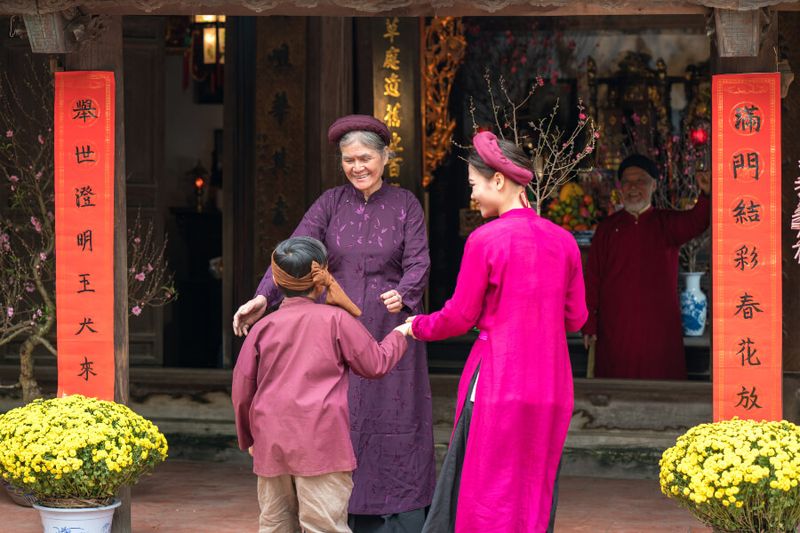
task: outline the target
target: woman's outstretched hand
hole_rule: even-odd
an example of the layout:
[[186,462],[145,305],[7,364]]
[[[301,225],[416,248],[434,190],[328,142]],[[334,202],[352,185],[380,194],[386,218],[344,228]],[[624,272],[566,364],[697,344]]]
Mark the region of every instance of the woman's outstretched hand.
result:
[[412,321],[414,317],[410,317],[406,322],[398,326],[394,329],[399,332],[406,336],[409,336],[416,339],[413,333],[412,326]]
[[236,336],[246,336],[250,327],[259,319],[263,316],[267,308],[267,301],[264,296],[259,295],[239,307],[233,318],[233,330]]

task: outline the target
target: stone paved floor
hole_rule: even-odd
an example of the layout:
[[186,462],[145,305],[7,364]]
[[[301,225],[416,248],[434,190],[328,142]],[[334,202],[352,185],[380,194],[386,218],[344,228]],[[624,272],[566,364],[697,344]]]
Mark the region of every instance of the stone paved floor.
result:
[[[255,478],[246,466],[238,464],[188,462],[172,460],[163,465],[133,489],[133,533],[163,532],[168,533],[256,533],[257,507],[255,495]],[[576,477],[566,477],[562,480],[556,532],[672,533],[711,532],[693,519],[689,514],[661,495],[656,480],[622,480]],[[42,533],[37,511],[14,505],[4,492],[0,496],[0,533]]]

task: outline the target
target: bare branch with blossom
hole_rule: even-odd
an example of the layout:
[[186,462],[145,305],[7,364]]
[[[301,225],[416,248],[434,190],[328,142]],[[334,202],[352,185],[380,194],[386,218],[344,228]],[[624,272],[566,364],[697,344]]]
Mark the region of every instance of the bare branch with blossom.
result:
[[54,287],[55,264],[53,254],[55,242],[54,223],[52,108],[53,96],[51,78],[44,64],[36,63],[29,57],[29,64],[23,76],[11,80],[7,73],[0,80],[0,172],[8,189],[8,206],[0,215],[0,271],[4,279],[0,289],[0,346],[20,341],[20,383],[25,401],[41,395],[33,373],[33,352],[37,346],[52,348],[47,339],[55,322]]
[[[599,135],[592,118],[588,115],[582,101],[578,102],[578,122],[571,131],[562,130],[558,123],[559,102],[557,100],[548,116],[529,122],[523,126],[518,119],[521,110],[525,109],[538,88],[544,86],[544,80],[538,76],[527,93],[519,102],[515,102],[511,96],[504,79],[500,78],[498,83],[500,92],[505,100],[503,105],[496,104],[495,90],[491,75],[487,69],[485,77],[489,99],[493,108],[493,113],[497,135],[503,139],[510,137],[531,156],[534,178],[528,186],[533,208],[540,214],[543,203],[556,193],[566,183],[571,180],[580,172],[590,170],[591,165],[585,166],[585,162],[589,161]],[[479,129],[475,120],[475,108],[471,101],[470,111],[475,129]],[[501,114],[505,120],[500,122]]]
[[[29,58],[29,65],[22,75],[12,80],[7,73],[0,77],[0,179],[7,190],[7,205],[0,212],[0,274],[3,278],[0,288],[0,346],[19,344],[20,373],[19,383],[24,401],[29,401],[42,395],[34,374],[34,351],[40,346],[55,356],[53,329],[55,322],[55,246],[53,125],[53,91],[52,78],[45,64]],[[176,297],[164,257],[165,245],[156,245],[151,225],[145,228],[145,246],[138,247],[133,238],[128,242],[130,264],[142,267],[132,276],[144,275],[147,282],[129,284],[139,305],[139,314],[145,306],[163,305]],[[136,232],[142,229],[138,218],[134,226]]]
[[136,218],[132,226],[128,228],[128,305],[129,313],[138,317],[146,306],[159,307],[171,302],[177,297],[173,275],[169,269],[166,254],[167,241],[166,236],[160,243],[156,239],[154,233],[154,224],[149,220],[143,226],[141,212],[137,212]]
[[693,239],[682,246],[679,253],[679,258],[681,264],[687,272],[699,272],[699,253],[708,249],[712,230],[708,229],[699,236]]

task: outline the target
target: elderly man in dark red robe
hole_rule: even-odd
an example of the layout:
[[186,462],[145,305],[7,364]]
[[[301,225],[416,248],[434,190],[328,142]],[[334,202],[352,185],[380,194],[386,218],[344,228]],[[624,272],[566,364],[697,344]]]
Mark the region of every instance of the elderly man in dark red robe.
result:
[[620,166],[619,172],[624,208],[601,222],[592,241],[586,271],[586,295],[589,318],[583,329],[585,346],[596,343],[595,377],[645,379],[687,379],[687,374],[677,287],[678,259],[681,246],[703,232],[710,224],[710,183],[706,173],[698,173],[698,185],[702,192],[693,208],[684,212],[652,208],[651,201],[657,186],[658,167],[652,160],[638,154],[625,159]]

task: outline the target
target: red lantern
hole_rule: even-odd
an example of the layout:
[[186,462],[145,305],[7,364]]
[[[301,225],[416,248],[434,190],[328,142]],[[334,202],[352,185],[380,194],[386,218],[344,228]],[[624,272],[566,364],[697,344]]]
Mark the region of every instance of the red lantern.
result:
[[709,135],[708,130],[702,127],[698,127],[691,130],[690,134],[690,138],[692,142],[695,146],[700,146],[705,145],[709,139]]
[[195,200],[195,204],[197,212],[201,212],[204,210],[206,186],[208,181],[208,172],[199,160],[198,161],[194,168],[185,173],[193,185]]

